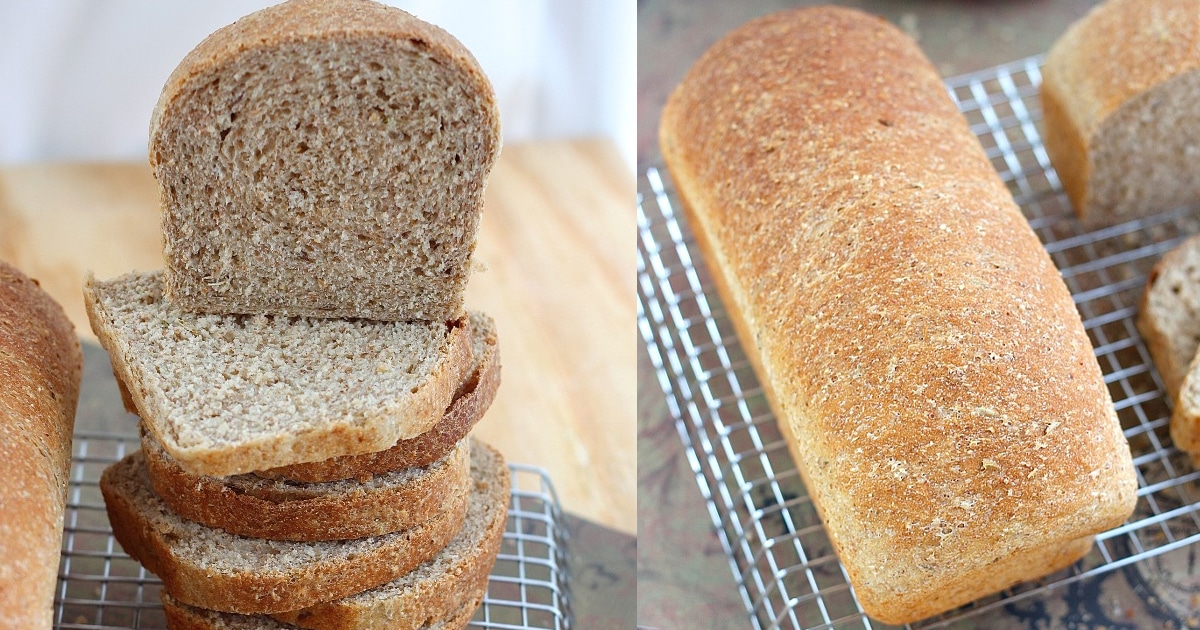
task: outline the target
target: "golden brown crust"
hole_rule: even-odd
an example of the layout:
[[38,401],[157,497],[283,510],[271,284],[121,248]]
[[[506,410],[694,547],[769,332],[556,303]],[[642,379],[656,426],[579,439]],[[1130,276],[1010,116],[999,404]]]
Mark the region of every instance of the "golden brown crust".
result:
[[467,435],[490,406],[499,387],[501,375],[498,342],[494,329],[488,329],[481,334],[486,335],[483,357],[475,357],[476,368],[473,374],[461,384],[453,401],[440,422],[428,431],[414,438],[401,441],[388,450],[368,454],[337,457],[322,461],[275,468],[254,473],[267,478],[278,478],[307,483],[314,483],[353,478],[361,480],[408,467],[425,466],[440,458]]
[[32,280],[6,262],[0,261],[0,459],[5,465],[5,482],[0,485],[0,506],[4,507],[0,523],[0,605],[4,620],[16,628],[50,628],[62,537],[63,518],[71,454],[71,442],[82,368],[82,354],[74,329],[61,307]]
[[410,529],[380,538],[370,552],[344,559],[319,558],[288,570],[274,571],[259,567],[218,570],[214,567],[191,562],[180,553],[179,545],[204,544],[181,538],[182,534],[147,517],[158,508],[140,505],[123,486],[130,475],[140,475],[144,484],[150,484],[143,471],[130,472],[129,468],[141,468],[144,464],[139,451],[105,470],[101,477],[100,485],[114,536],[124,551],[160,578],[166,591],[181,602],[207,609],[245,614],[269,613],[300,609],[321,602],[348,596],[392,581],[435,556],[460,531],[467,507],[442,513]]
[[392,473],[405,479],[404,483],[383,481],[376,486],[348,488],[346,484],[299,484],[271,481],[248,475],[231,479],[197,475],[186,472],[143,429],[142,444],[148,473],[156,494],[175,512],[186,519],[246,537],[299,541],[341,540],[381,535],[413,527],[442,513],[466,508],[469,485],[469,451],[464,440],[441,461],[417,471]]
[[[1136,487],[1130,456],[1097,362],[1066,287],[931,66],[912,41],[882,20],[846,9],[816,8],[769,15],[729,33],[697,62],[666,104],[661,127],[661,146],[691,226],[813,497],[865,611],[888,624],[917,620],[984,595],[995,585],[1040,576],[1047,565],[1038,561],[1007,562],[1036,551],[1060,558],[1073,541],[1122,522],[1133,509]],[[987,565],[1011,567],[1011,574],[991,575]]]

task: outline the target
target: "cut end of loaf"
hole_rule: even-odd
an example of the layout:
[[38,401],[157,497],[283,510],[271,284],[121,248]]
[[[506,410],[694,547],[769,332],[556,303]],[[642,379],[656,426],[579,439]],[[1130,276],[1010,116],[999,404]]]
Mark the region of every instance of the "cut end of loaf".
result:
[[486,180],[500,149],[499,120],[492,89],[473,57],[450,35],[399,10],[369,2],[340,0],[333,2],[293,1],[264,10],[215,33],[184,60],[165,88],[151,127],[150,159],[163,199],[167,295],[185,310],[401,320],[455,320],[463,314],[463,293],[470,273]]
[[182,311],[162,297],[161,273],[129,274],[107,282],[90,281],[84,293],[93,328],[112,359],[115,371],[128,388],[140,416],[167,452],[192,473],[221,476],[339,456],[379,451],[424,432],[439,421],[471,364],[470,332],[465,321],[447,325],[440,322],[411,323],[253,316],[198,315]]

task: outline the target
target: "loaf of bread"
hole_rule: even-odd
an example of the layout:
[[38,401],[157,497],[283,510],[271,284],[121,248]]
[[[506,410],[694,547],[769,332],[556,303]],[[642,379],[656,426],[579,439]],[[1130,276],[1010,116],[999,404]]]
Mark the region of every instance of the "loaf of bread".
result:
[[361,480],[409,467],[425,466],[441,458],[459,442],[465,438],[491,405],[500,384],[501,368],[496,330],[492,317],[477,311],[468,311],[474,363],[469,376],[459,387],[454,399],[441,420],[432,428],[414,438],[402,440],[388,450],[358,455],[341,456],[317,462],[290,465],[256,472],[259,476],[296,482],[315,483],[354,478]]
[[1088,551],[1092,535],[1125,521],[1136,502],[1136,482],[1129,450],[1087,335],[1064,282],[916,43],[883,20],[843,8],[812,8],[769,15],[735,29],[702,55],[670,97],[661,120],[661,149],[705,261],[761,382],[811,497],[865,612],[880,621],[902,625],[1069,565]]
[[108,351],[118,378],[126,385],[141,419],[166,451],[184,468],[196,474],[223,476],[347,455],[377,452],[427,431],[440,421],[472,364],[468,318],[455,322],[389,322],[264,316],[200,315],[183,311],[163,297],[161,273],[132,273],[105,282],[89,278],[85,288],[85,301],[93,330]]
[[301,610],[277,613],[270,617],[219,613],[182,604],[166,594],[163,601],[170,627],[201,630],[254,630],[297,627],[318,630],[378,629],[399,630],[455,630],[465,627],[484,597],[489,576],[500,548],[505,527],[510,488],[509,472],[500,453],[478,440],[471,440],[471,453],[473,489],[464,524],[457,536],[434,558],[394,581],[368,591]]
[[1089,225],[1109,224],[1200,201],[1200,179],[1194,175],[1194,165],[1200,157],[1200,14],[1194,0],[1107,0],[1070,27],[1052,47],[1045,60],[1041,97],[1044,114],[1044,146],[1080,220]]
[[463,313],[463,293],[470,274],[486,179],[501,147],[500,121],[493,90],[473,56],[453,36],[398,9],[365,0],[291,0],[247,16],[209,36],[185,57],[168,79],[150,122],[149,159],[161,193],[168,296],[184,310],[214,313],[255,313],[390,320],[456,321]]
[[64,511],[70,469],[72,437],[82,369],[82,353],[73,327],[61,307],[32,280],[6,262],[0,261],[0,459],[4,467],[4,479],[0,486],[0,628],[7,630],[50,630],[53,620],[53,604],[62,542]]

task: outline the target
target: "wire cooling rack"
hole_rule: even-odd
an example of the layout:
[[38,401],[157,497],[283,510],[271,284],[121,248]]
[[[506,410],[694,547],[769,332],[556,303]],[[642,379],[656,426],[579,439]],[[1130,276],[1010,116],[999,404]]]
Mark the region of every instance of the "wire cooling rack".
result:
[[[98,482],[102,469],[140,447],[137,435],[75,432],[73,462],[65,518],[65,530],[56,597],[56,630],[165,629],[166,624],[159,598],[160,581],[123,552],[112,536]],[[530,628],[564,630],[572,626],[567,565],[567,534],[555,492],[546,473],[540,469],[511,463],[512,483],[510,510],[498,559],[490,577],[487,594],[469,627],[501,630]]]
[[[796,471],[761,390],[696,249],[666,171],[652,166],[638,176],[638,324],[710,515],[755,628],[885,628],[866,617],[857,602]],[[1127,524],[1099,535],[1089,555],[1069,569],[984,599],[914,626],[925,628],[971,623],[1025,598],[1171,552],[1200,540],[1200,475],[1170,443],[1167,428],[1170,411],[1158,376],[1133,321],[1147,273],[1160,255],[1200,228],[1190,211],[1180,210],[1091,232],[1081,229],[1044,150],[1037,125],[1042,113],[1037,102],[1041,57],[1035,57],[946,81],[949,90],[1064,277],[1088,330],[1133,453],[1139,485],[1137,509]]]

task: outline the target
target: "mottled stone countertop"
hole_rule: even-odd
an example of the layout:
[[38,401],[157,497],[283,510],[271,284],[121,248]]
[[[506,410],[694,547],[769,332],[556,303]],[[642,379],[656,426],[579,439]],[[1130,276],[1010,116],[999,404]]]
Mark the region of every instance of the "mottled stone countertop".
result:
[[[715,534],[646,351],[639,336],[638,371],[638,624],[664,628],[748,628],[748,616],[737,592],[728,562]],[[979,0],[963,2],[905,0],[863,0],[841,3],[884,16],[915,37],[944,76],[974,71],[1044,52],[1065,28],[1096,3],[1089,0]],[[638,151],[640,170],[660,162],[656,139],[659,112],[666,98],[693,61],[722,34],[754,17],[788,7],[821,3],[760,0],[729,2],[691,0],[638,0]],[[1200,621],[1185,611],[1165,612],[1146,591],[1148,581],[1137,578],[1170,568],[1158,565],[1184,562],[1186,575],[1191,577],[1193,548],[1132,571],[1112,571],[1098,579],[1086,580],[1014,606],[1002,625],[1044,628],[1087,627],[1130,628],[1195,627]]]

